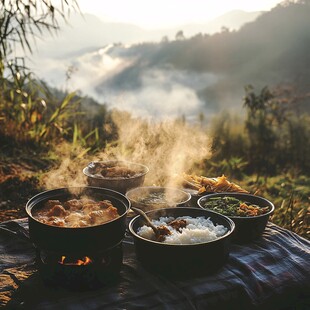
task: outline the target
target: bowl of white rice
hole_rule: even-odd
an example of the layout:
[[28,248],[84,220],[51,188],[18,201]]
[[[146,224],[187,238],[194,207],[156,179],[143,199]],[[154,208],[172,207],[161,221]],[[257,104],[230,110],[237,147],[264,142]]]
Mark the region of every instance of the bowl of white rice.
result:
[[146,213],[156,227],[165,227],[167,233],[161,238],[158,237],[141,216],[137,216],[130,221],[129,226],[129,230],[134,240],[137,259],[141,262],[143,266],[154,271],[176,276],[187,277],[195,275],[215,272],[224,265],[229,255],[231,240],[231,236],[235,228],[234,222],[226,216],[207,210],[184,207],[169,208],[153,210]]

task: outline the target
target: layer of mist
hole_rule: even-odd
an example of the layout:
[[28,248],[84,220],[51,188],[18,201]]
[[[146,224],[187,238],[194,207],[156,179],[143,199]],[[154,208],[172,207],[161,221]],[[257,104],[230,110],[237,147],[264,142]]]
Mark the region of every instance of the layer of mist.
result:
[[[70,86],[71,90],[79,89],[85,94],[92,97],[99,102],[106,103],[111,107],[122,110],[129,111],[134,115],[148,118],[153,117],[157,119],[175,118],[186,116],[187,121],[193,119],[201,112],[208,113],[208,109],[204,101],[200,99],[197,93],[207,86],[210,86],[216,82],[218,77],[210,73],[199,73],[191,71],[177,70],[169,66],[163,66],[155,68],[145,68],[138,63],[129,46],[116,45],[116,46],[110,45],[96,51],[87,53],[75,58],[71,65],[72,75],[67,83],[63,80],[65,88]],[[65,65],[62,60],[57,60],[50,61],[46,60],[44,64],[44,70],[48,71],[52,80],[59,81],[58,75],[60,70],[65,70]]]

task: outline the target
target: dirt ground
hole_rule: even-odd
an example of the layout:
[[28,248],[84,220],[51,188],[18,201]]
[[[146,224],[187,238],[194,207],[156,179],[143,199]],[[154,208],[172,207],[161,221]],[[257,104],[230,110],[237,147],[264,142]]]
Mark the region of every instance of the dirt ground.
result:
[[26,217],[25,206],[28,200],[33,196],[41,191],[38,179],[36,175],[41,167],[37,163],[33,162],[17,161],[17,163],[13,163],[9,160],[0,160],[0,222]]

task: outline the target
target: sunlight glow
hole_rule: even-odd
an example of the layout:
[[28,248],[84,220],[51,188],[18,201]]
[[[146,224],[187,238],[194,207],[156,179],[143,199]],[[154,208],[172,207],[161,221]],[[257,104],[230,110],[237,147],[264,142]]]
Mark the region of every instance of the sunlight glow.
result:
[[255,1],[243,0],[235,0],[237,1],[226,0],[161,0],[152,1],[142,0],[78,0],[79,5],[83,13],[90,13],[101,17],[104,21],[111,22],[117,22],[134,24],[146,28],[151,29],[171,27],[189,23],[203,23],[213,19],[232,10],[255,11],[260,11],[269,10],[282,1],[278,0],[259,0]]

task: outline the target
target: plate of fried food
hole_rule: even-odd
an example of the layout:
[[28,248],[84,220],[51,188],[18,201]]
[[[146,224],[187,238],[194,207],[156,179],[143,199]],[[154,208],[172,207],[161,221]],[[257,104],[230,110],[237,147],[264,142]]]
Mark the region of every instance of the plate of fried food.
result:
[[249,194],[249,191],[248,191],[237,184],[228,180],[228,178],[224,175],[217,177],[209,177],[183,173],[180,179],[181,186],[186,190],[192,195],[192,205],[196,207],[197,200],[202,196],[212,193],[218,193],[229,192]]

